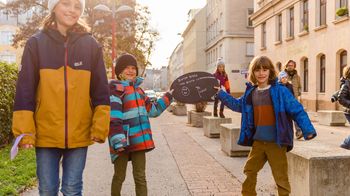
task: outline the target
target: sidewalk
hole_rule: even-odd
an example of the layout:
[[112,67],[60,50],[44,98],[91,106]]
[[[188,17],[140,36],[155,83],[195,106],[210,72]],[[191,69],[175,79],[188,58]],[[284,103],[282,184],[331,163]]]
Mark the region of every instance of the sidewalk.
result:
[[[220,139],[211,139],[204,136],[202,128],[197,128],[186,126],[187,116],[175,116],[166,111],[159,117],[151,120],[156,149],[147,154],[147,175],[149,194],[151,196],[159,196],[216,195],[240,195],[241,184],[245,177],[243,173],[243,169],[246,159],[245,157],[235,158],[226,156],[221,150]],[[84,195],[91,196],[99,195],[104,196],[110,195],[110,186],[113,173],[113,166],[110,162],[107,143],[94,145],[89,148],[87,164],[84,174]],[[350,127],[332,127],[319,125],[316,121],[314,125],[318,133],[318,137],[311,141],[317,144],[329,145],[337,149],[340,143],[350,132]],[[259,174],[257,187],[258,195],[266,196],[277,195],[276,190],[269,166],[266,164]],[[135,195],[134,184],[132,178],[131,164],[129,162],[127,177],[124,183],[122,192],[124,196]],[[225,108],[225,115],[233,119],[233,122],[240,122],[240,114]],[[25,196],[39,195],[35,187],[34,190],[22,194]],[[212,105],[208,105],[207,111],[212,111]],[[296,145],[306,141],[295,141]],[[188,111],[194,106],[188,105]],[[345,149],[343,153],[349,153]]]

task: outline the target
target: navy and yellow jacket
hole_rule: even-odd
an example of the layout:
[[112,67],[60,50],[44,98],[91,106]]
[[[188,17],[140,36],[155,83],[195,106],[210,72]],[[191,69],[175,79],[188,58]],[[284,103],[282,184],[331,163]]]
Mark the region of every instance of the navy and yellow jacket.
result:
[[93,137],[104,141],[108,134],[109,128],[109,114],[110,112],[108,83],[102,53],[102,49],[93,37],[87,33],[69,32],[65,38],[56,29],[40,30],[28,40],[24,49],[21,65],[17,83],[12,128],[13,132],[16,137],[24,133],[28,134],[22,140],[21,144],[32,144],[39,147],[74,148],[87,146],[93,143],[91,139]]

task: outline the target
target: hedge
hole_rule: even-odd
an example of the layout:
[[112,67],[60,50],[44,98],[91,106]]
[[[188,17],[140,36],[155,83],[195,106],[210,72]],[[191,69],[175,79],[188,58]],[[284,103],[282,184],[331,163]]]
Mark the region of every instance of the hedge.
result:
[[2,146],[6,144],[8,144],[12,141],[13,137],[11,129],[12,119],[12,114],[14,99],[16,82],[17,78],[17,72],[18,74],[17,68],[15,64],[9,64],[4,62],[0,62],[0,146]]

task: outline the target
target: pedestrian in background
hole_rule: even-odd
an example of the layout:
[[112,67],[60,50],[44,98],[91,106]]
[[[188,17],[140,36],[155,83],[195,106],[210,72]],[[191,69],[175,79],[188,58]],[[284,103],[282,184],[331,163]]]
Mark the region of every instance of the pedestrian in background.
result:
[[288,75],[285,71],[281,71],[278,76],[278,82],[283,85],[286,86],[291,93],[293,96],[294,94],[294,92],[292,84],[288,82]]
[[123,183],[125,179],[128,161],[132,162],[136,193],[137,196],[147,196],[147,186],[145,170],[146,168],[146,152],[154,149],[155,147],[153,140],[149,117],[157,117],[169,106],[172,100],[172,91],[168,92],[161,98],[153,103],[140,87],[143,81],[142,77],[138,77],[138,69],[137,62],[134,56],[130,54],[122,54],[117,60],[115,70],[118,79],[110,81],[110,91],[111,113],[109,139],[111,160],[114,165],[114,174],[111,187],[111,196],[120,196]]
[[[300,77],[297,72],[296,67],[296,62],[292,60],[289,60],[285,65],[285,70],[284,70],[288,75],[288,81],[292,84],[293,88],[294,96],[298,101],[301,94],[301,86]],[[301,139],[303,136],[299,126],[295,123],[294,122],[295,131],[295,135],[297,139]]]
[[228,94],[222,90],[219,91],[218,98],[227,106],[234,111],[242,113],[241,121],[241,130],[238,144],[245,146],[252,146],[251,150],[244,168],[246,178],[242,185],[242,195],[257,195],[255,188],[257,180],[257,174],[268,160],[272,173],[278,188],[278,195],[290,195],[291,190],[288,178],[288,165],[286,156],[286,152],[290,151],[293,147],[293,128],[291,118],[299,124],[303,132],[304,138],[308,140],[316,137],[316,132],[301,104],[292,95],[289,90],[277,82],[277,78],[275,69],[270,59],[264,56],[260,56],[253,59],[249,67],[249,83],[243,96],[237,99]]
[[[344,114],[348,122],[350,122],[350,67],[348,64],[343,70],[343,76],[341,80],[341,87],[339,93],[337,94],[339,102],[343,107],[344,109]],[[340,146],[345,149],[346,149],[350,150],[350,135],[349,135]]]
[[[223,86],[226,92],[230,94],[230,86],[227,73],[226,74],[225,68],[225,64],[222,58],[218,58],[216,66],[217,66],[216,72],[214,74],[215,78],[219,81],[221,87],[222,86]],[[219,99],[217,98],[215,98],[214,107],[214,117],[218,117],[218,113],[217,111]],[[224,111],[224,105],[221,101],[220,108],[220,113],[219,111],[220,118],[225,118],[223,111]]]
[[[20,145],[25,148],[35,147],[36,155],[37,173],[40,195],[57,195],[61,184],[61,192],[65,195],[82,195],[83,182],[82,177],[85,165],[88,146],[96,142],[103,143],[108,134],[109,116],[110,112],[108,84],[102,53],[102,48],[88,32],[89,28],[80,18],[84,11],[85,0],[48,0],[49,14],[43,22],[42,30],[29,38],[25,46],[22,58],[20,71],[18,76],[13,117],[13,132],[16,137],[22,138]],[[59,171],[62,160],[62,183],[60,183]]]

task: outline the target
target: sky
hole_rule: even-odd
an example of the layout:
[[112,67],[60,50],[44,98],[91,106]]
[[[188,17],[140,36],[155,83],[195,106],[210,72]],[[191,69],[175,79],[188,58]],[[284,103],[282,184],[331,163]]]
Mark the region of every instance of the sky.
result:
[[148,6],[151,13],[151,23],[152,27],[158,30],[160,34],[160,38],[156,45],[150,61],[152,63],[152,67],[157,68],[168,65],[168,59],[177,45],[182,39],[181,35],[178,35],[178,33],[182,34],[186,27],[188,22],[187,21],[188,17],[187,14],[190,9],[201,8],[205,6],[207,0],[137,0],[137,4],[138,3],[142,5]]

